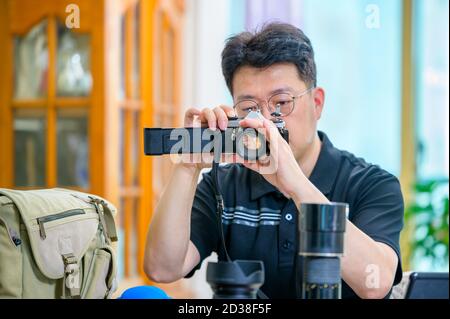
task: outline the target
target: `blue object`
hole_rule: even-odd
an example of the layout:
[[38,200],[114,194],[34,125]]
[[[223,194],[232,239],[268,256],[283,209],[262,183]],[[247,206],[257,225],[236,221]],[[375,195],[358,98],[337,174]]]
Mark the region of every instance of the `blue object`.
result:
[[124,291],[120,297],[117,299],[171,299],[163,290],[157,287],[153,286],[136,286],[138,287],[133,287],[128,289]]

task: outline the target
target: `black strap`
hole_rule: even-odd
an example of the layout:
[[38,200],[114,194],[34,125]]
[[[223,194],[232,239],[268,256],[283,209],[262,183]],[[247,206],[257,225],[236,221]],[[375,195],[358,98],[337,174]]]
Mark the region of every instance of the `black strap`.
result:
[[224,208],[224,202],[223,197],[221,193],[219,184],[218,179],[218,171],[219,163],[214,160],[211,172],[213,181],[214,189],[215,196],[217,204],[218,220],[218,226],[221,238],[221,243],[224,250],[227,261],[231,261],[231,259],[228,253],[224,236],[222,219]]

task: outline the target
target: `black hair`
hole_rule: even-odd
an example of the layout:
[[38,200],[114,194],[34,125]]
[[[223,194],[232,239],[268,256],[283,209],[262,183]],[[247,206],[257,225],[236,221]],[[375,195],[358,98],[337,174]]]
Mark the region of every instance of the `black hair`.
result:
[[296,64],[300,79],[305,82],[308,86],[316,86],[317,82],[316,77],[316,67],[314,59],[314,52],[309,38],[299,29],[289,24],[283,23],[270,23],[265,26],[258,32],[253,33],[249,32],[242,32],[228,39],[222,53],[222,71],[229,90],[232,94],[232,81],[235,73],[241,66],[250,66],[260,68],[268,67],[276,63],[286,62]]

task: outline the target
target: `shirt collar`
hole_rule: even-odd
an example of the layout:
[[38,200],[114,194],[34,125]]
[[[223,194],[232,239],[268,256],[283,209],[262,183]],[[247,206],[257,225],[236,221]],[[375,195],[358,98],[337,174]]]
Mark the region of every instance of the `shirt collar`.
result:
[[[324,195],[330,194],[337,176],[339,164],[341,159],[341,155],[339,150],[335,148],[325,133],[318,131],[319,138],[322,141],[321,150],[316,164],[309,179]],[[251,182],[250,189],[251,201],[270,193],[275,192],[281,194],[275,187],[264,179],[263,176],[251,170],[251,176],[250,180]]]

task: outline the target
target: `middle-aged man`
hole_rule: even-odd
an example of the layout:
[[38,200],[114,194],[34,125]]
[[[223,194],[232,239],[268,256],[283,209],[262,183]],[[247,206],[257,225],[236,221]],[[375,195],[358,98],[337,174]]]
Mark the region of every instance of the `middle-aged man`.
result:
[[[402,272],[400,261],[399,235],[403,225],[403,200],[398,179],[379,167],[368,163],[348,152],[335,148],[325,133],[317,130],[317,123],[321,117],[325,99],[324,89],[316,85],[316,67],[311,42],[302,31],[290,25],[272,23],[256,33],[245,32],[228,39],[222,54],[222,68],[225,80],[234,100],[234,107],[221,106],[200,110],[192,108],[185,112],[185,126],[193,126],[195,121],[208,125],[212,129],[226,129],[228,116],[237,115],[243,118],[250,110],[260,110],[265,120],[246,119],[240,122],[241,127],[263,128],[270,143],[270,163],[275,165],[276,170],[264,170],[267,163],[242,161],[222,166],[219,170],[219,183],[223,193],[225,208],[222,220],[226,245],[231,259],[263,260],[265,268],[265,282],[261,289],[269,298],[296,298],[294,262],[298,245],[296,234],[298,208],[301,203],[347,202],[350,208],[346,227],[344,256],[341,260],[341,273],[343,282],[342,297],[383,298],[388,296],[393,285],[400,281]],[[155,210],[148,234],[144,268],[150,279],[159,282],[171,282],[192,275],[206,257],[216,250],[221,261],[227,259],[220,240],[216,202],[211,174],[207,172],[197,186],[200,170],[208,165],[184,161],[177,164]],[[280,136],[271,119],[276,108],[281,115],[289,132],[289,144]]]

